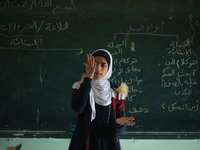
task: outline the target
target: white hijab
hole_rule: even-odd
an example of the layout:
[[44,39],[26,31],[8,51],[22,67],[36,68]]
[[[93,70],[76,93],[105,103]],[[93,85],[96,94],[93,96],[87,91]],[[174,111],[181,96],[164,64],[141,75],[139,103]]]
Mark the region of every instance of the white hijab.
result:
[[[91,82],[91,87],[92,87],[90,92],[90,96],[91,114],[91,122],[94,118],[95,120],[96,114],[95,103],[96,103],[102,106],[107,106],[111,104],[111,98],[116,94],[114,90],[110,87],[110,82],[107,80],[111,77],[112,73],[112,64],[113,62],[111,54],[106,50],[104,49],[98,49],[91,54],[93,54],[98,51],[103,51],[107,53],[109,55],[110,59],[110,63],[109,68],[107,73],[102,79],[96,80],[93,78]],[[73,86],[73,88],[80,88],[76,86],[78,85],[76,82]]]
[[98,49],[91,54],[93,54],[98,51],[103,51],[107,53],[109,55],[110,59],[110,63],[109,68],[107,73],[102,79],[96,80],[93,77],[91,84],[92,88],[90,92],[90,103],[92,112],[91,117],[91,122],[96,116],[95,102],[100,105],[102,106],[106,106],[110,105],[112,101],[111,102],[111,97],[115,94],[114,90],[110,87],[110,82],[107,80],[111,77],[112,73],[112,57],[110,53],[107,50],[103,49]]

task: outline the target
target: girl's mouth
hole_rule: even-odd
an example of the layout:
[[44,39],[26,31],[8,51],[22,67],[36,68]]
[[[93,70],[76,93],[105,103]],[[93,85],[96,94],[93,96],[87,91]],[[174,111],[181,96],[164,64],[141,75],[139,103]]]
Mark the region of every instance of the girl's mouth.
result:
[[103,74],[99,73],[95,73],[96,76],[101,76]]

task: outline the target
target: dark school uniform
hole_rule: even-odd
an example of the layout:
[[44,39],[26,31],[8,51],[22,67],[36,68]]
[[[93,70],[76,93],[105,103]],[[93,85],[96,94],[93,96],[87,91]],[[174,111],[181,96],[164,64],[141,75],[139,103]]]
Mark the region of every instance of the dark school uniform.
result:
[[126,131],[126,126],[124,125],[119,125],[115,123],[116,118],[125,117],[125,112],[124,99],[120,99],[119,93],[117,93],[117,91],[115,96],[110,99],[112,99],[112,103],[110,105],[106,106],[101,106],[97,104],[95,104],[96,112],[96,117],[92,122],[91,119],[91,107],[89,101],[89,95],[91,88],[91,83],[92,79],[85,77],[83,83],[81,84],[79,89],[73,89],[72,96],[72,107],[75,111],[79,113],[76,129],[75,130],[70,143],[69,150],[121,150],[120,144],[119,140],[118,135]]

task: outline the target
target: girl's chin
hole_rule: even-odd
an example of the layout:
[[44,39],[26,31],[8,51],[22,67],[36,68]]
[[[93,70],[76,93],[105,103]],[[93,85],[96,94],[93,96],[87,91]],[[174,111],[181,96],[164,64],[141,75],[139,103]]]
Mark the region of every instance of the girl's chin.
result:
[[101,76],[95,76],[93,77],[96,81],[97,80],[101,79]]

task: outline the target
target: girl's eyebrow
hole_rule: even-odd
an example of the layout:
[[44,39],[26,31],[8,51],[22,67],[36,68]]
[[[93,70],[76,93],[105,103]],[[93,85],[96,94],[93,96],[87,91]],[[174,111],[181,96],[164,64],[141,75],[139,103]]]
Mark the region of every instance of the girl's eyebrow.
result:
[[95,61],[96,63],[107,64],[106,62],[101,62]]

